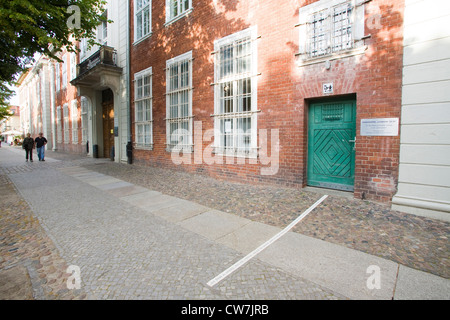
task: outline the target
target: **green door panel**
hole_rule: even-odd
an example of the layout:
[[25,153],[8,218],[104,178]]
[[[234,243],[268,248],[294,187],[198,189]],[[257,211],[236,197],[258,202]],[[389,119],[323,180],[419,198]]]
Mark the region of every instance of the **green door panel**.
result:
[[307,184],[313,186],[329,188],[342,190],[353,191],[354,181],[355,154],[354,149],[354,143],[356,131],[356,105],[355,101],[335,101],[337,102],[315,103],[311,104],[309,109],[308,140],[308,147]]

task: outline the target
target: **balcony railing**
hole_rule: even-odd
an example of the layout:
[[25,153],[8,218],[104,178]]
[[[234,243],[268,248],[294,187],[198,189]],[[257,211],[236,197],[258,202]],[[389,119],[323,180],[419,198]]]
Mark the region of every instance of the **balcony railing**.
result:
[[77,73],[78,77],[81,76],[98,65],[105,65],[116,66],[116,51],[114,48],[106,46],[102,46],[99,50],[92,55],[87,59],[77,65]]

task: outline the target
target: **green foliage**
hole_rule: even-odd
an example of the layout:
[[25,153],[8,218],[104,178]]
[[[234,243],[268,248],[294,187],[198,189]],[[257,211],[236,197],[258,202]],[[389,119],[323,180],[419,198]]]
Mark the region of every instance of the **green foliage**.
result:
[[9,106],[0,106],[0,121],[7,117],[11,115],[10,111],[9,110]]

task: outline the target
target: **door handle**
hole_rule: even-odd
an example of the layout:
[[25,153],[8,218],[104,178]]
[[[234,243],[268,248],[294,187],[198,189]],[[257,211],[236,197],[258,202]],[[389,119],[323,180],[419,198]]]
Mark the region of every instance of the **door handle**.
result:
[[353,150],[355,150],[356,140],[356,135],[354,139],[355,140],[348,140],[348,142],[353,143],[354,143],[353,148]]

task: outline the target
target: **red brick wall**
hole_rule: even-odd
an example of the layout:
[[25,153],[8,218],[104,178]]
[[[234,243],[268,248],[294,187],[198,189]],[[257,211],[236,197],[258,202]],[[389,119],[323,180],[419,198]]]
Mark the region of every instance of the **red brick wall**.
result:
[[[63,63],[59,63],[60,73],[60,91],[55,91],[56,96],[55,99],[55,114],[51,117],[60,117],[57,122],[61,125],[62,135],[62,143],[56,143],[56,148],[61,151],[81,154],[86,153],[86,146],[81,144],[81,99],[78,95],[76,86],[72,86],[70,82],[70,54],[67,54],[67,85],[64,89],[62,86],[62,74]],[[69,110],[69,143],[64,143],[64,119],[63,106],[67,103]],[[78,143],[73,143],[72,140],[72,122],[76,120],[76,125],[78,129]],[[76,99],[77,101],[78,114],[77,119],[72,119],[72,101]],[[57,114],[57,107],[61,106],[61,114]],[[57,68],[58,64],[54,67]],[[64,51],[63,54],[67,52]],[[79,54],[77,58],[79,59]]]
[[[330,70],[326,70],[323,63],[299,67],[295,55],[299,50],[299,30],[294,27],[299,21],[299,8],[316,1],[293,0],[289,1],[250,0],[246,1],[207,1],[193,0],[193,11],[187,16],[165,27],[165,0],[152,0],[152,35],[140,43],[130,46],[131,64],[131,79],[136,72],[153,67],[153,131],[154,147],[152,151],[134,150],[135,162],[207,174],[217,178],[246,182],[260,182],[302,187],[306,185],[307,145],[307,110],[310,99],[322,97],[322,82],[334,82],[334,95],[350,95],[357,100],[357,129],[355,187],[355,197],[389,201],[395,191],[398,175],[399,137],[360,137],[360,119],[378,117],[400,117],[401,95],[402,35],[403,0],[391,1],[374,0],[366,4],[366,18],[379,7],[382,13],[380,30],[366,27],[365,34],[372,34],[366,41],[368,49],[364,55],[332,61]],[[214,122],[210,115],[214,113],[214,88],[210,85],[214,80],[214,66],[213,61],[214,41],[244,29],[257,25],[257,34],[262,37],[257,41],[258,77],[258,129],[279,129],[280,142],[279,169],[276,175],[261,175],[260,170],[268,165],[254,164],[236,164],[208,165],[204,164],[174,165],[169,152],[165,151],[166,135],[165,67],[167,60],[191,50],[193,54],[193,120],[202,122],[203,131],[213,128]],[[134,83],[131,88],[131,115],[134,122]],[[133,39],[133,0],[131,6],[131,39]],[[204,140],[203,149],[212,142]],[[268,149],[271,150],[269,133]]]

